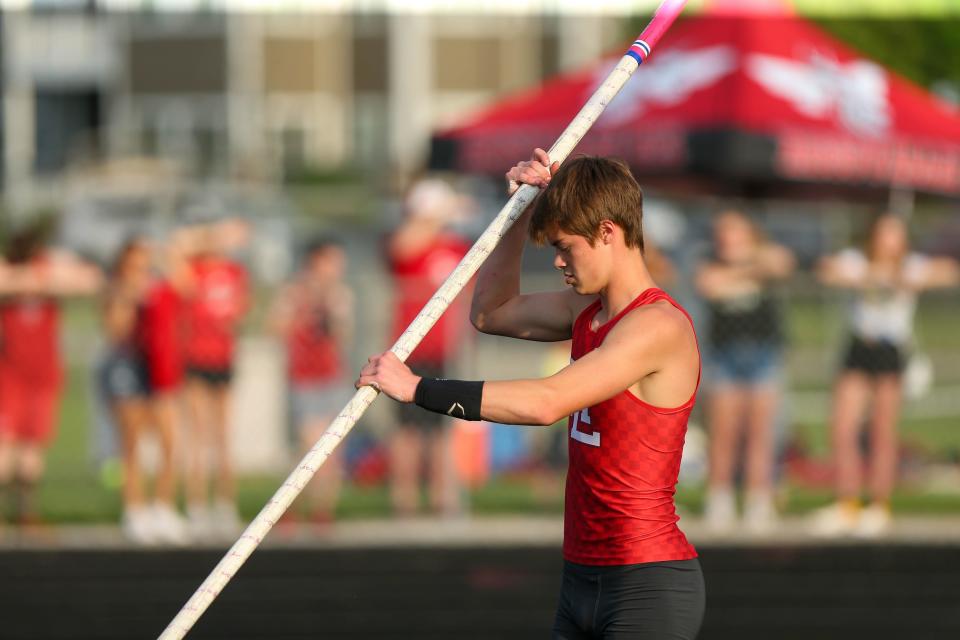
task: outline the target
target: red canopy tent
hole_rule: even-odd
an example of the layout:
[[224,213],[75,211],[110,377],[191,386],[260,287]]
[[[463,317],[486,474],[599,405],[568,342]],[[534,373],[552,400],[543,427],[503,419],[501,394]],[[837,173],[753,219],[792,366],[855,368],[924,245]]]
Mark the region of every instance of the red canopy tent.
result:
[[[579,152],[621,157],[645,180],[682,176],[686,182],[703,179],[711,185],[835,185],[882,188],[899,187],[943,194],[960,194],[960,116],[928,92],[859,55],[806,20],[792,15],[714,15],[698,16],[676,24],[662,39],[649,65],[643,65],[578,147]],[[619,57],[619,53],[591,67],[552,79],[538,88],[501,100],[458,125],[435,134],[432,142],[431,167],[498,175],[537,146],[548,146],[559,134]]]

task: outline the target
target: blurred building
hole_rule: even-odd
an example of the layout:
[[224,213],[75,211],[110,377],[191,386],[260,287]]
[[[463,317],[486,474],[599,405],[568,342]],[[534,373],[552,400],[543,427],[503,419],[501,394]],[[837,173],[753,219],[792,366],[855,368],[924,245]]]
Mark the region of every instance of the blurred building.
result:
[[623,41],[623,17],[516,10],[505,14],[399,13],[345,9],[303,12],[111,11],[95,0],[42,0],[2,15],[2,170],[8,194],[57,177],[78,163],[130,156],[157,156],[178,161],[190,175],[280,178],[301,172],[351,166],[404,173],[416,170],[425,159],[430,130],[501,94],[537,84],[545,75],[589,61]]

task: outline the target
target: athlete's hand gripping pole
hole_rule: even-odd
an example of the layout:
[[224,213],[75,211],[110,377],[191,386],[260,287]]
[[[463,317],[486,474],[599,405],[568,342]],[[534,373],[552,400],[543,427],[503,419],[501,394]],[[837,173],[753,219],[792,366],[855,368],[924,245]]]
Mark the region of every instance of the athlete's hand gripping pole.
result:
[[[351,429],[377,396],[377,392],[370,387],[361,387],[316,443],[179,612],[160,636],[160,640],[182,639],[219,594],[314,475],[333,450]],[[495,247],[504,234],[537,195],[538,187],[524,184],[509,200],[464,258],[390,350],[404,361],[447,308]],[[687,0],[663,0],[649,24],[612,71],[549,150],[550,160],[562,163],[643,61],[682,10]]]

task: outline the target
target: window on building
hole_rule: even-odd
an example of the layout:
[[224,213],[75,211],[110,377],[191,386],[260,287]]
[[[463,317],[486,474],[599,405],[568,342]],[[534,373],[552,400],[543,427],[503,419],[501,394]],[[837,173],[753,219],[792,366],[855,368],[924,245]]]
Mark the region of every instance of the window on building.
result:
[[37,89],[35,96],[35,153],[34,168],[38,173],[47,174],[63,171],[72,160],[94,156],[99,152],[99,135],[101,123],[101,102],[99,93],[95,90],[81,90]]

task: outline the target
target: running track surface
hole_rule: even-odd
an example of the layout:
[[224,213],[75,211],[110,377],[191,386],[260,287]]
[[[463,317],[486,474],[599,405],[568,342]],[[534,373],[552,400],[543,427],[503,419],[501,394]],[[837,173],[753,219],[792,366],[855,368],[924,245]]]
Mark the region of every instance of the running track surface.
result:
[[[257,639],[306,638],[419,638],[547,638],[559,582],[560,560],[554,520],[506,520],[480,523],[369,523],[337,528],[321,536],[305,531],[287,538],[273,536],[252,557],[195,628],[189,638]],[[912,539],[901,535],[883,542],[824,542],[782,535],[760,541],[737,537],[697,540],[708,588],[708,610],[701,638],[826,639],[960,638],[960,530],[942,523],[938,535],[929,534],[934,525],[916,528],[927,533]],[[133,549],[120,542],[113,531],[89,531],[6,538],[0,548],[0,639],[155,638],[221,556],[226,546],[197,549]]]

